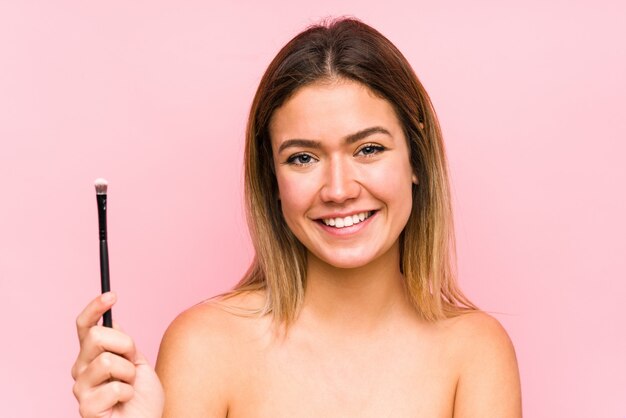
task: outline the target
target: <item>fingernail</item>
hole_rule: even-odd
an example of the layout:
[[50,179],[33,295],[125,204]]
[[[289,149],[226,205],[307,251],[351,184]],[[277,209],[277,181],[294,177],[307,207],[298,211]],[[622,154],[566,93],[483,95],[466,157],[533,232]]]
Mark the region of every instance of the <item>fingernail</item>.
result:
[[115,295],[111,292],[106,292],[108,293],[104,293],[101,297],[102,302],[106,304],[111,303],[115,300]]

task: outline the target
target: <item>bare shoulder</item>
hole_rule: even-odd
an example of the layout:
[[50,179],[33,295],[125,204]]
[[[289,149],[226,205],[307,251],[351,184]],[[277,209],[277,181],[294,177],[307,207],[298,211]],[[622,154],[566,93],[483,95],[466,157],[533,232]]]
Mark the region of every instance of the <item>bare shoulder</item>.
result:
[[262,319],[233,313],[231,308],[252,312],[261,300],[260,295],[250,294],[240,294],[226,299],[222,298],[210,300],[194,306],[182,313],[170,324],[163,337],[159,351],[156,370],[163,384],[166,396],[166,400],[164,417],[184,416],[223,417],[227,415],[230,395],[237,380],[250,345],[241,343],[251,341]]
[[485,347],[498,351],[506,351],[513,350],[513,345],[509,336],[504,328],[496,318],[484,312],[477,311],[475,312],[465,313],[447,320],[447,329],[454,342],[462,346],[461,349],[470,357],[476,350],[476,354],[480,354]]
[[455,399],[454,418],[482,417],[521,417],[521,395],[519,374],[515,350],[509,335],[497,319],[483,312],[471,312],[446,320],[451,344],[459,359],[459,377]]

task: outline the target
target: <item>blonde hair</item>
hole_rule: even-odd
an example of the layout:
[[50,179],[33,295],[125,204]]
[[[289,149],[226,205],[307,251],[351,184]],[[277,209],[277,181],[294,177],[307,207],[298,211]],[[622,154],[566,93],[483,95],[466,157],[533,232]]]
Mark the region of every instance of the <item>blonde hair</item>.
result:
[[361,83],[394,106],[409,144],[411,164],[419,180],[419,185],[413,185],[413,206],[408,222],[400,236],[401,266],[408,297],[419,314],[428,321],[434,321],[477,309],[461,292],[455,281],[455,245],[447,165],[440,127],[429,97],[408,62],[396,47],[378,31],[355,19],[341,19],[313,26],[298,35],[283,47],[271,63],[262,78],[252,104],[247,127],[245,153],[245,195],[248,224],[256,255],[249,269],[243,278],[226,297],[249,291],[264,290],[266,303],[257,313],[271,314],[278,323],[288,324],[293,321],[303,300],[306,281],[306,250],[290,230],[283,219],[274,172],[269,126],[272,113],[292,96],[296,90],[313,82],[343,78]]

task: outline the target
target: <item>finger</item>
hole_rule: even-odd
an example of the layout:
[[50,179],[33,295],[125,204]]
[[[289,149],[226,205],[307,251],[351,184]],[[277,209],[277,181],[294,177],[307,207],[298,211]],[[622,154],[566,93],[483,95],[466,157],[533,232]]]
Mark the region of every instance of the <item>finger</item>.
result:
[[147,366],[152,367],[145,356],[140,352],[136,350],[135,355],[134,364],[137,366]]
[[77,398],[79,401],[79,409],[81,416],[85,418],[90,417],[96,417],[107,416],[106,412],[115,406],[119,402],[128,402],[134,395],[134,390],[132,386],[119,381],[112,381],[105,384],[101,385],[86,393],[81,393]]
[[122,326],[115,320],[114,319],[112,325],[113,329],[114,329],[118,330],[125,333],[125,332]]
[[93,326],[87,331],[87,335],[82,340],[80,352],[72,370],[72,376],[76,379],[88,366],[92,362],[102,353],[106,352],[110,352],[121,356],[132,362],[135,362],[136,350],[135,345],[132,338],[118,330],[100,326]]
[[107,292],[92,300],[77,317],[76,322],[77,330],[79,341],[82,341],[86,336],[89,329],[97,324],[103,314],[113,306],[117,299],[116,293],[111,292]]
[[78,377],[76,381],[75,390],[81,392],[85,392],[91,390],[96,387],[111,380],[118,380],[133,385],[136,374],[136,368],[133,363],[122,357],[108,352],[103,352],[95,360],[90,363]]
[[[135,346],[134,359],[134,361],[133,361],[135,365],[146,365],[150,366],[150,364],[147,359],[141,352],[137,351]],[[127,334],[126,333],[122,327],[117,321],[113,320],[113,329],[120,331],[125,334]],[[131,359],[130,357],[129,360]]]

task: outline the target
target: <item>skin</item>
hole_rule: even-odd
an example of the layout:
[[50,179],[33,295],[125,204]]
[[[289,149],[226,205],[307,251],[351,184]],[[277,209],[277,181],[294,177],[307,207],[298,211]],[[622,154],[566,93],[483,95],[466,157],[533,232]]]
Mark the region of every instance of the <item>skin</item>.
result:
[[[270,130],[282,210],[288,226],[308,250],[307,286],[302,310],[287,332],[276,332],[269,317],[249,317],[233,314],[223,308],[223,304],[252,309],[262,306],[265,297],[260,293],[247,293],[221,301],[204,302],[181,314],[168,328],[161,345],[156,371],[166,393],[163,417],[417,417],[521,417],[520,383],[515,353],[508,335],[495,319],[479,311],[432,323],[422,321],[407,300],[400,271],[398,237],[411,211],[411,185],[418,182],[410,167],[406,139],[391,105],[358,83],[342,80],[303,87],[273,114]],[[162,401],[157,379],[137,354],[129,337],[119,331],[93,326],[110,304],[97,299],[78,320],[81,349],[75,370],[77,397],[105,407],[112,402],[110,376],[128,385],[118,385],[119,400],[127,401],[109,410],[120,416],[161,417],[158,408],[148,409]],[[375,210],[375,215],[352,230],[338,232],[322,225],[318,218]],[[143,415],[130,415],[119,406],[134,404]],[[116,359],[104,365],[100,357],[110,351]]]
[[136,350],[133,340],[121,330],[118,324],[114,321],[114,328],[107,328],[97,325],[104,312],[111,308],[118,298],[114,293],[109,292],[98,297],[90,302],[77,318],[76,323],[78,336],[81,349],[71,372],[75,381],[73,392],[79,402],[79,411],[82,417],[160,417],[163,409],[164,396],[161,384],[155,372],[143,355]]

